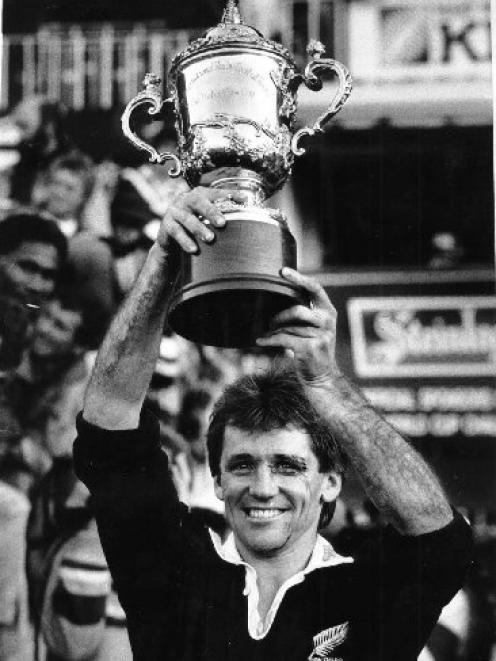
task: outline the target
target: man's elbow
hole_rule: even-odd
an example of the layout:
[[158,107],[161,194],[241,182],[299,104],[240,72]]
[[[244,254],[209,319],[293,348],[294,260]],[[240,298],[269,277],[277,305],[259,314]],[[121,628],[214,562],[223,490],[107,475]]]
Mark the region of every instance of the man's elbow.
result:
[[89,392],[86,396],[83,409],[83,418],[88,422],[103,429],[114,430],[126,430],[138,428],[139,424],[142,402],[141,401],[131,402],[106,396],[102,393],[93,393]]
[[411,512],[409,516],[397,521],[395,526],[401,534],[409,536],[417,536],[434,532],[443,528],[449,525],[453,519],[453,511],[448,501],[442,498],[438,499],[420,509]]

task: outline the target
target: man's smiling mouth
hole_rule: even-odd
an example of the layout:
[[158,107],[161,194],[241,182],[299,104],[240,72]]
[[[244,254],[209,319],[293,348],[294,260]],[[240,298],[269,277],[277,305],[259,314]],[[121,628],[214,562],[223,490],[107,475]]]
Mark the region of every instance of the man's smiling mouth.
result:
[[249,518],[261,520],[268,520],[273,519],[285,512],[286,510],[278,508],[244,508],[245,513]]

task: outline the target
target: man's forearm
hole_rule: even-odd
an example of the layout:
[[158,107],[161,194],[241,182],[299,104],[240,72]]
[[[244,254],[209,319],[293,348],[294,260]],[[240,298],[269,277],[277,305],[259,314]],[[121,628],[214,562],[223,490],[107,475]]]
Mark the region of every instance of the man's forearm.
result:
[[99,351],[93,372],[86,392],[83,416],[87,421],[107,429],[127,429],[137,427],[141,408],[157,358],[165,319],[168,289],[166,253],[155,243],[129,295],[113,320]]
[[342,374],[337,374],[333,380],[320,385],[307,388],[309,398],[321,415],[328,421],[335,436],[362,482],[366,492],[376,506],[401,533],[416,535],[432,531],[448,524],[452,517],[451,509],[437,478],[423,459],[368,403],[353,385]]

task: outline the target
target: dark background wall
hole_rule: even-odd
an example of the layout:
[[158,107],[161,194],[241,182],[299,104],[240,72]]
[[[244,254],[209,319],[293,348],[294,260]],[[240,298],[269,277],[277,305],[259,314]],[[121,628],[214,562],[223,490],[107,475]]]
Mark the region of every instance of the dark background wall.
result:
[[178,3],[174,0],[147,0],[141,3],[134,0],[21,0],[4,0],[4,32],[26,32],[36,30],[40,22],[68,22],[79,23],[99,21],[135,21],[156,19],[164,21],[173,29],[209,26],[216,23],[221,17],[225,4],[224,0],[182,0]]
[[338,265],[349,266],[371,264],[386,266],[409,265],[421,266],[427,263],[431,254],[431,238],[435,232],[455,232],[463,250],[462,262],[493,264],[494,257],[494,209],[492,159],[492,127],[479,126],[475,127],[448,125],[435,128],[396,128],[384,123],[366,130],[350,130],[332,129],[310,144],[306,155],[295,163],[293,179],[302,212],[319,225],[326,251],[325,262],[327,266]]

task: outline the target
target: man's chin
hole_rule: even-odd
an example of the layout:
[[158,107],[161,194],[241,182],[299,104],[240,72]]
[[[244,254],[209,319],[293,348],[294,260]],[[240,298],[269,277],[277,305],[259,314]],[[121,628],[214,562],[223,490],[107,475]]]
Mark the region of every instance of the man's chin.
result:
[[240,540],[247,550],[255,554],[266,557],[276,555],[279,551],[285,547],[289,537],[289,533],[282,533],[282,531],[275,531],[271,532],[267,531],[263,532],[259,531],[248,535],[244,535]]
[[276,544],[272,543],[272,544],[261,545],[255,546],[250,549],[253,555],[258,555],[256,556],[268,558],[276,556],[281,552],[285,545],[285,543],[280,543]]

